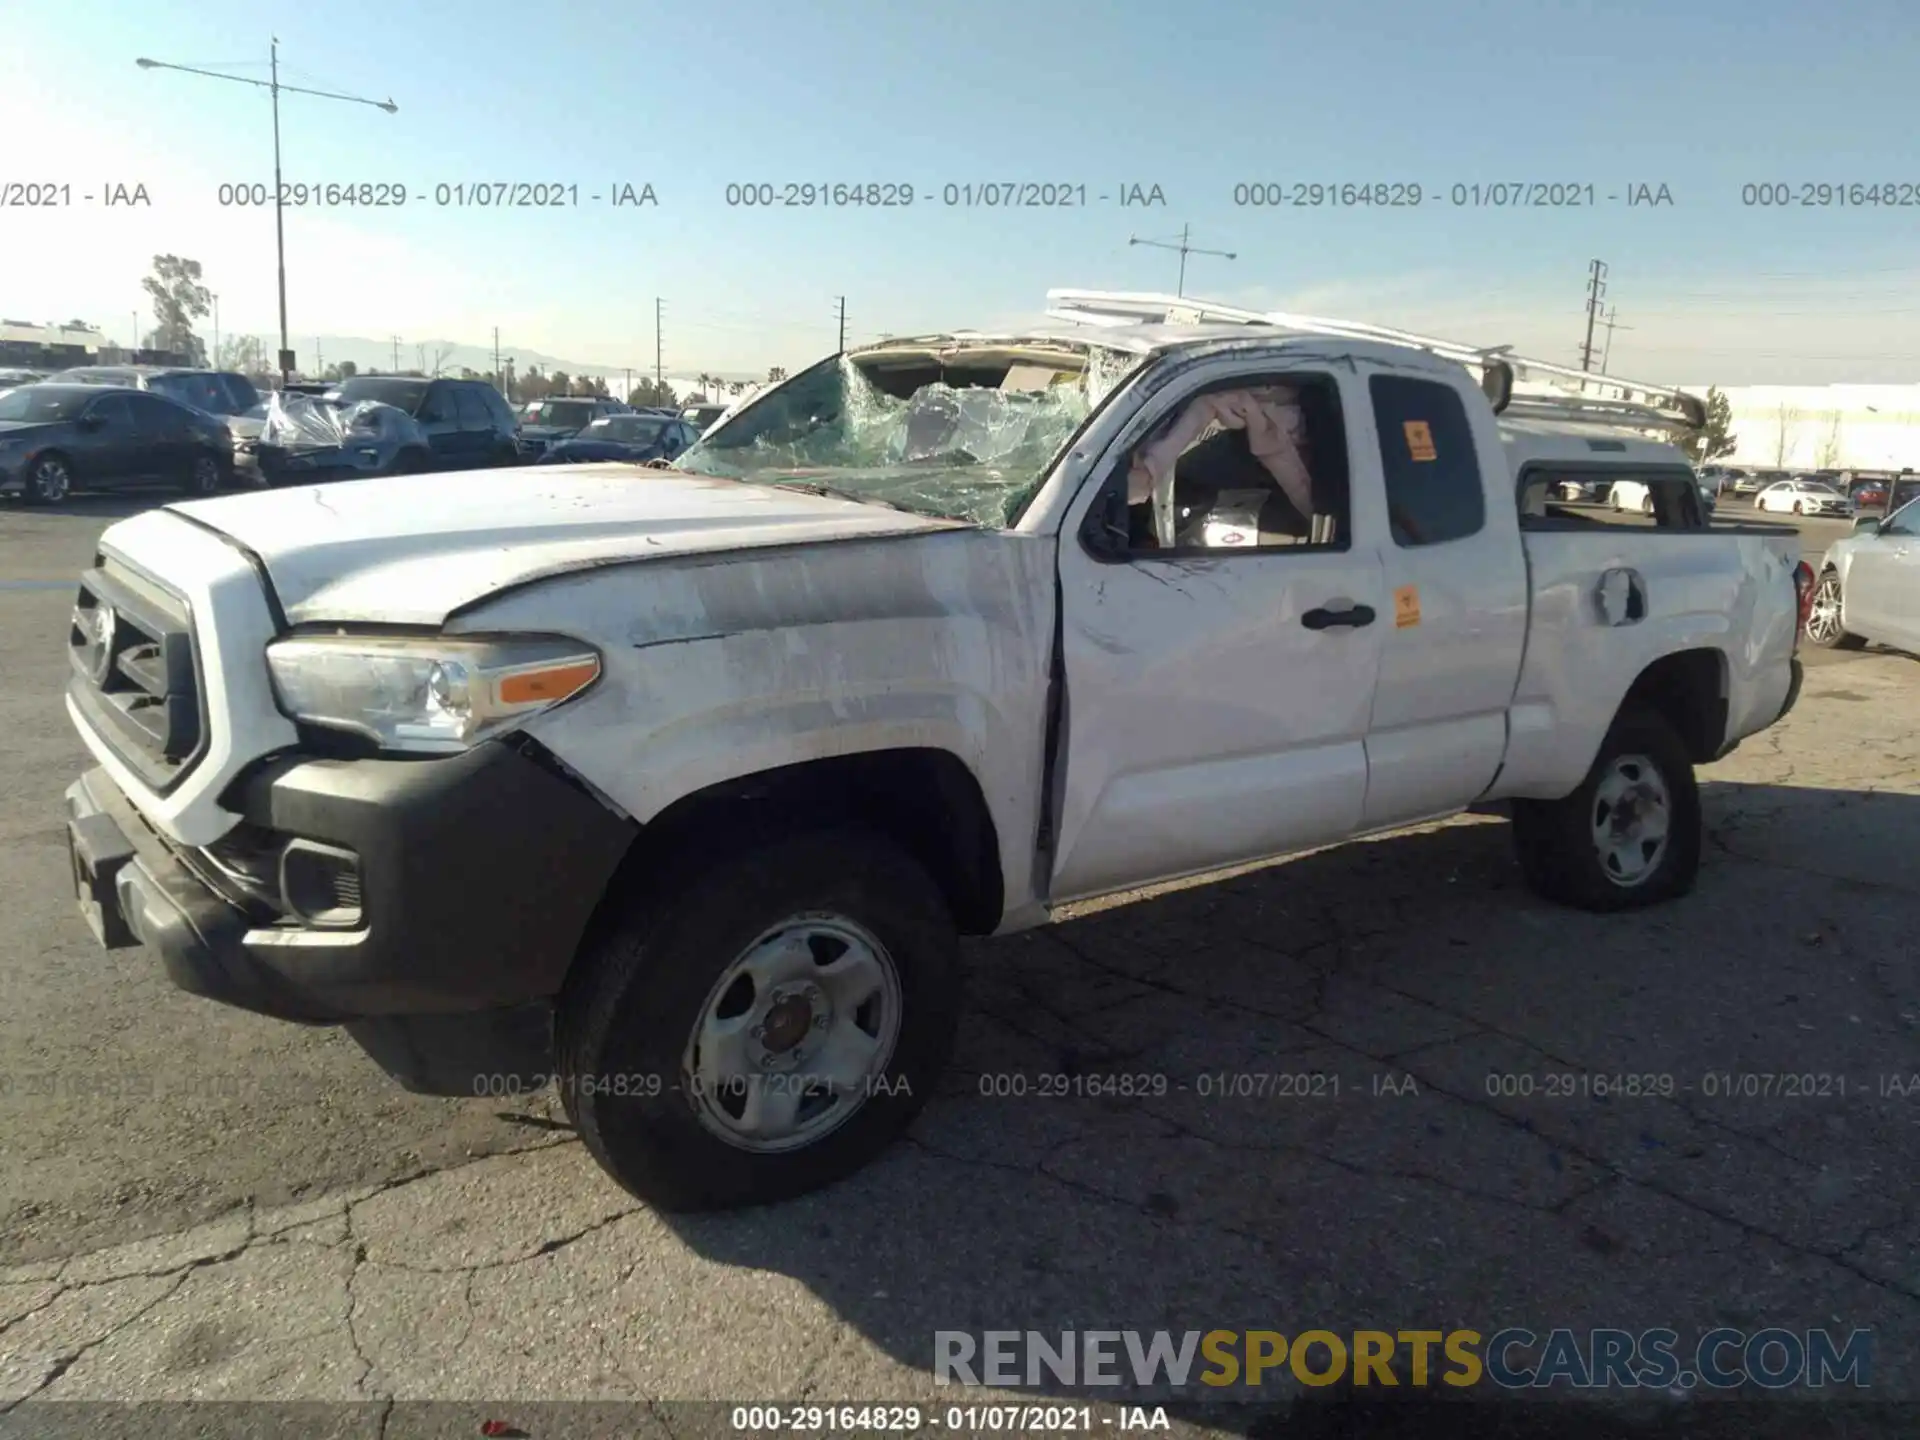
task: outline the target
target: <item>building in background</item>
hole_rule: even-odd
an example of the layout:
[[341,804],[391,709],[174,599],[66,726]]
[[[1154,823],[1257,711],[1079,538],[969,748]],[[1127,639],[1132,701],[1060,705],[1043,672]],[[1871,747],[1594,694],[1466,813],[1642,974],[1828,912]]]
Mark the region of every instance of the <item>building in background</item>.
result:
[[47,372],[94,362],[103,346],[108,345],[105,336],[96,329],[56,326],[6,319],[0,321],[0,365]]
[[[1861,384],[1849,385],[1719,387],[1727,397],[1731,411],[1730,430],[1738,445],[1721,463],[1740,467],[1797,470],[1832,469],[1893,470],[1920,468],[1920,384]],[[1708,385],[1687,385],[1686,390],[1704,397]]]

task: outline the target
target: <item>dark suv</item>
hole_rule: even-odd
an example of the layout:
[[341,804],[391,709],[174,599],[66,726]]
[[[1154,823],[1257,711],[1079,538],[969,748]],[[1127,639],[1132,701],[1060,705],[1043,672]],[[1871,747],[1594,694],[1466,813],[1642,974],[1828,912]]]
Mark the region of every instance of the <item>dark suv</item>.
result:
[[209,414],[225,418],[244,415],[261,404],[261,397],[249,379],[242,374],[204,369],[145,366],[97,366],[72,368],[51,377],[52,383],[106,385],[155,392]]
[[596,421],[614,416],[632,414],[634,407],[613,399],[588,395],[579,397],[551,396],[529,403],[521,411],[520,443],[527,459],[537,460],[552,446],[574,438]]
[[430,449],[429,466],[441,470],[475,469],[520,463],[519,421],[498,391],[484,381],[398,376],[356,376],[331,389],[324,398],[330,403],[348,405],[362,401],[376,401],[397,407],[418,422],[426,434]]

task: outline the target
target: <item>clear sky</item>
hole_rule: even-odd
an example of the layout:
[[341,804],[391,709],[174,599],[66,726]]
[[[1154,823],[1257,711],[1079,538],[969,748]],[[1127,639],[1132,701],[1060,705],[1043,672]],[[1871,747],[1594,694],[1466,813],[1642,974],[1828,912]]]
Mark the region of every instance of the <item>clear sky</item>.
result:
[[[220,205],[219,186],[271,181],[270,110],[263,90],[133,65],[137,55],[264,79],[269,35],[278,34],[286,83],[396,100],[398,113],[294,95],[281,102],[286,179],[323,185],[397,182],[409,199],[400,209],[294,207],[287,211],[290,324],[296,348],[316,333],[491,344],[650,370],[660,296],[668,372],[795,366],[834,347],[836,297],[846,296],[849,337],[1031,318],[1049,285],[1172,289],[1178,257],[1128,240],[1178,236],[1238,258],[1192,257],[1188,293],[1370,320],[1571,360],[1582,338],[1587,262],[1608,262],[1613,372],[1681,383],[1920,381],[1920,9],[1910,0],[1352,0],[1303,6],[1286,0],[973,0],[954,6],[891,0],[716,0],[684,6],[565,0],[550,6],[411,0],[0,0],[0,181],[69,183],[68,209],[0,209],[0,316],[39,321],[85,318],[124,340],[151,255],[164,250],[202,260],[226,331],[275,332],[272,209]],[[728,184],[894,182],[917,192],[907,208],[748,209],[727,204]],[[1236,206],[1235,185],[1398,181],[1423,187],[1418,207]],[[1747,206],[1743,184],[1904,185],[1905,207]],[[435,204],[438,185],[523,181],[579,186],[577,207],[500,210]],[[1005,181],[1086,187],[1086,206],[1043,210],[947,206],[944,189]],[[1572,209],[1453,206],[1454,188],[1514,181],[1593,187],[1596,205]],[[98,199],[112,182],[146,185],[150,207],[105,208]],[[658,205],[614,209],[604,198],[618,185],[653,186]],[[1667,185],[1672,205],[1629,207],[1628,193]],[[1123,208],[1117,197],[1136,184],[1166,204]]]

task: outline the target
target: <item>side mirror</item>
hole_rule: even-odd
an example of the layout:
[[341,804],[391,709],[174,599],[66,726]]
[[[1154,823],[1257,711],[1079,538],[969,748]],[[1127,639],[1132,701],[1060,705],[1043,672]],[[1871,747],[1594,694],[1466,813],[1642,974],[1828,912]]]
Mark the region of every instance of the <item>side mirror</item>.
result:
[[84,432],[94,432],[104,428],[106,418],[98,414],[88,414],[77,418],[76,422],[77,428]]
[[1870,516],[1860,516],[1855,519],[1853,526],[1853,534],[1876,534],[1880,531],[1881,525],[1880,519]]

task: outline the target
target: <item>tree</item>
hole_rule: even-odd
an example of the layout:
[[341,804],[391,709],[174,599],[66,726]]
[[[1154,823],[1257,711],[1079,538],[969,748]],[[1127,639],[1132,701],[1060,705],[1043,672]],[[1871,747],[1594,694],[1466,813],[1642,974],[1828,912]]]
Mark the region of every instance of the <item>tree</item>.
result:
[[213,367],[250,376],[266,375],[269,371],[266,348],[259,338],[248,334],[224,337]]
[[1816,468],[1823,469],[1837,468],[1842,448],[1842,422],[1840,412],[1836,411],[1832,414],[1831,425],[1819,448],[1816,459]]
[[671,385],[663,381],[643,379],[630,390],[625,403],[638,407],[676,408],[680,404]]
[[1729,432],[1731,420],[1731,405],[1724,393],[1716,388],[1709,387],[1705,403],[1706,424],[1703,430],[1684,439],[1680,445],[1692,462],[1697,465],[1731,454],[1737,447],[1737,437]]
[[1800,416],[1784,402],[1778,408],[1774,468],[1779,469],[1785,468],[1787,455],[1791,446],[1791,431]]
[[200,262],[172,255],[155,255],[152,272],[141,283],[153,302],[156,325],[151,338],[153,347],[187,356],[189,364],[206,365],[206,346],[193,332],[193,322],[208,315],[211,309],[211,292],[201,282],[202,268]]
[[774,366],[769,368],[767,379],[769,384],[776,384],[788,378],[788,373],[784,367]]

